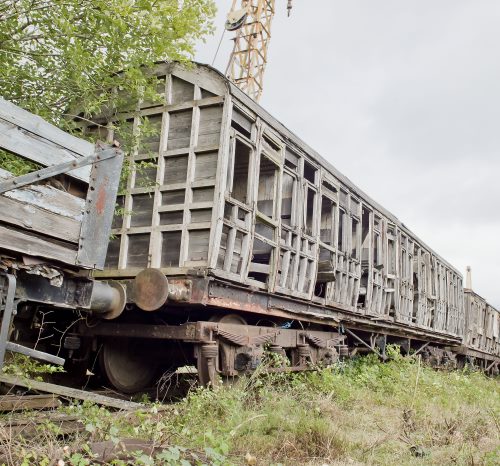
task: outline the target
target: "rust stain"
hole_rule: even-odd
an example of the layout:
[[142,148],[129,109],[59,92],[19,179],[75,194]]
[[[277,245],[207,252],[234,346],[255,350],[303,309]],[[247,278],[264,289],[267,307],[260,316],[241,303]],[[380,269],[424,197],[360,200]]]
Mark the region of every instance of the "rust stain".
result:
[[99,186],[96,201],[96,209],[97,215],[102,215],[104,211],[105,207],[106,193],[107,180],[106,180]]

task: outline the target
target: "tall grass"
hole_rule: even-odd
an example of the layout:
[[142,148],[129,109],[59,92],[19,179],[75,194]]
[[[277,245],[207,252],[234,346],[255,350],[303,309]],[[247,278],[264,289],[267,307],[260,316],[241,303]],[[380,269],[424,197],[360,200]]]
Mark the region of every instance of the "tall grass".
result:
[[86,404],[73,406],[64,409],[79,418],[85,430],[70,437],[48,436],[46,427],[35,439],[10,438],[3,432],[3,461],[7,464],[49,464],[57,460],[76,465],[94,464],[104,458],[95,456],[97,442],[106,442],[117,451],[125,439],[142,439],[146,446],[121,455],[113,454],[100,464],[235,465],[239,464],[278,465],[343,465],[347,464],[400,465],[500,465],[500,385],[498,379],[490,379],[477,372],[439,372],[421,365],[419,359],[402,357],[395,353],[391,361],[382,364],[376,357],[368,356],[335,367],[298,374],[258,374],[211,389],[196,388],[181,402],[163,407],[153,404],[143,411],[134,413],[111,413],[105,409]]

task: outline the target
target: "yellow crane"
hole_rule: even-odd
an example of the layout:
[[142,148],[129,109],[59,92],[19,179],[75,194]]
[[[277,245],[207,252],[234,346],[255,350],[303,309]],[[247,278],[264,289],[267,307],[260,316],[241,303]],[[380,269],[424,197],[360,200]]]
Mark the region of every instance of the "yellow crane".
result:
[[[267,62],[267,53],[271,35],[271,25],[275,11],[275,0],[233,0],[231,9],[228,15],[225,27],[227,31],[235,31],[234,43],[226,71],[226,76],[251,97],[258,102],[262,94],[264,73]],[[287,1],[287,10],[289,16],[292,6],[292,0]]]

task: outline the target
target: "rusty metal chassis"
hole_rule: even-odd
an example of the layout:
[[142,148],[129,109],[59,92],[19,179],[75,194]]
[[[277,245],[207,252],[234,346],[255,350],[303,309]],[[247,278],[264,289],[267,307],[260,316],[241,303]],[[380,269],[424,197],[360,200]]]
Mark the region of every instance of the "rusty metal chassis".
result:
[[[366,332],[371,335],[377,334],[416,340],[425,342],[430,341],[439,345],[456,346],[461,344],[460,337],[432,330],[409,326],[405,323],[396,322],[390,318],[384,319],[361,315],[341,306],[335,307],[325,307],[318,304],[300,300],[296,298],[273,294],[263,291],[242,286],[210,277],[186,277],[182,278],[168,277],[169,285],[176,290],[180,298],[171,304],[184,306],[206,308],[215,308],[227,312],[236,312],[242,315],[266,316],[270,319],[297,321],[317,324],[325,327],[344,328],[354,331]],[[133,293],[132,280],[122,282],[127,288],[127,295],[133,304]],[[188,292],[180,293],[181,288]],[[169,309],[167,304],[164,309]]]
[[[177,325],[140,324],[113,322],[102,322],[91,328],[81,325],[80,334],[84,337],[117,338],[136,338],[175,341],[191,345],[194,349],[193,358],[197,361],[199,377],[202,383],[214,383],[217,373],[227,376],[233,376],[255,369],[263,354],[263,349],[266,345],[271,351],[289,357],[290,366],[283,365],[274,369],[281,371],[296,371],[308,369],[312,364],[323,363],[353,354],[372,351],[385,360],[385,350],[387,343],[398,343],[406,353],[411,349],[421,352],[429,343],[442,347],[459,347],[460,338],[440,333],[413,328],[399,323],[366,317],[345,309],[324,307],[284,296],[272,295],[262,291],[246,288],[209,277],[192,277],[168,277],[169,285],[178,292],[170,295],[170,301],[159,312],[168,312],[169,307],[196,309],[207,316],[198,321]],[[209,317],[222,312],[257,317],[267,316],[267,320],[274,320],[276,327],[209,322]],[[130,304],[134,304],[132,280],[122,280],[123,284],[127,287]],[[299,322],[301,329],[284,328],[282,324],[287,321]],[[310,323],[317,324],[314,331],[306,328]],[[349,348],[345,345],[349,339]]]

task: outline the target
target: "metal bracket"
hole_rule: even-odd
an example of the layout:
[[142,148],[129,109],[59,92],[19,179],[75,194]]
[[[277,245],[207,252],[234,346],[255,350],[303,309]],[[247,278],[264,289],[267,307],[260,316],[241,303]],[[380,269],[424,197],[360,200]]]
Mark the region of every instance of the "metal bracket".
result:
[[0,331],[0,370],[4,364],[6,350],[18,353],[51,363],[63,365],[65,361],[64,359],[44,352],[25,347],[21,345],[8,341],[9,332],[13,317],[16,313],[16,307],[15,296],[17,281],[15,276],[11,274],[5,274],[7,281],[7,292],[4,307],[2,321]]
[[366,347],[376,354],[384,361],[388,358],[386,356],[378,351],[377,351],[375,347],[373,347],[368,344],[353,332],[350,330],[346,328],[344,328],[345,331],[354,338]]
[[114,150],[101,150],[89,156],[76,159],[72,161],[50,166],[25,175],[14,177],[0,183],[0,194],[18,188],[70,171],[74,169],[78,168],[108,159],[117,155],[120,151],[112,149]]
[[11,274],[5,274],[7,281],[7,291],[4,309],[0,331],[0,370],[3,366],[4,362],[8,336],[13,315],[15,315],[15,310],[16,306],[14,300],[17,280],[15,276]]

